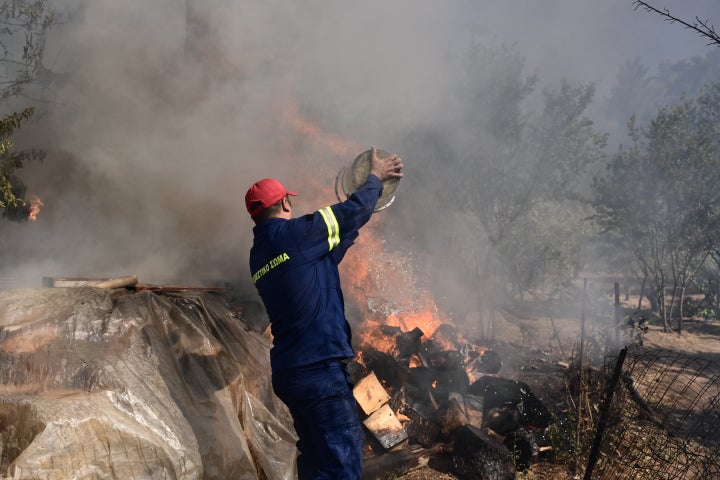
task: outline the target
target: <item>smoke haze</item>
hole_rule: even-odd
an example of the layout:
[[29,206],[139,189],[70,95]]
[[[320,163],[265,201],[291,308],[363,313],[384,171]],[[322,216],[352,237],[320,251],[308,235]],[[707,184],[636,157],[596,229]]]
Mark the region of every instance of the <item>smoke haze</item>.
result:
[[[242,201],[247,187],[260,177],[275,176],[301,194],[295,207],[304,214],[334,201],[333,182],[338,170],[371,144],[400,153],[398,139],[407,132],[440,124],[461,134],[465,126],[454,119],[444,104],[459,79],[458,63],[472,44],[512,44],[525,58],[527,75],[537,73],[541,84],[553,86],[563,79],[598,83],[597,99],[607,95],[621,63],[636,56],[648,65],[705,54],[710,47],[694,32],[663,21],[661,17],[632,9],[632,1],[446,1],[416,0],[347,2],[319,1],[280,1],[76,0],[66,3],[68,19],[50,34],[45,64],[58,75],[38,123],[27,123],[17,140],[18,146],[45,148],[49,155],[43,165],[28,165],[18,174],[46,204],[36,223],[2,225],[6,255],[0,258],[0,277],[16,278],[20,284],[39,286],[42,276],[103,277],[138,274],[142,282],[224,280],[250,283],[247,262],[252,226]],[[682,19],[707,18],[720,23],[720,4],[715,0],[654,2]],[[297,128],[296,117],[315,123],[316,131],[348,142],[336,148]],[[398,202],[422,201],[423,192],[401,187]],[[412,158],[405,158],[407,177],[414,175]],[[432,228],[433,218],[416,229]]]

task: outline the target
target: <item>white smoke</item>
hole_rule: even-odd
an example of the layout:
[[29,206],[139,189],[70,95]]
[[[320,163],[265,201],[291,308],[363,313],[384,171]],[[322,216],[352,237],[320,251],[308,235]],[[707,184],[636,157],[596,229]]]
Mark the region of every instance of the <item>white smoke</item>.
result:
[[[321,179],[330,198],[332,186],[327,180],[349,159],[330,154],[320,163],[309,157],[315,154],[283,118],[283,109],[293,103],[325,129],[362,145],[376,144],[394,152],[396,137],[418,126],[448,125],[451,116],[442,103],[458,74],[454,69],[473,41],[513,44],[527,59],[528,73],[538,72],[542,81],[550,84],[564,78],[598,82],[608,88],[620,63],[638,55],[649,63],[703,53],[706,42],[689,31],[633,9],[631,2],[523,1],[449,1],[415,0],[347,2],[343,1],[137,0],[72,0],[65,4],[67,21],[53,30],[46,55],[47,66],[60,75],[50,102],[38,106],[45,113],[38,124],[29,124],[22,130],[21,145],[48,149],[47,161],[18,172],[46,205],[36,223],[2,225],[5,247],[0,266],[0,277],[13,277],[37,286],[42,276],[111,276],[137,273],[142,281],[248,279],[247,256],[252,228],[243,205],[244,191],[256,179],[274,175],[299,190],[318,187],[306,178]],[[720,18],[716,0],[659,3],[685,18],[696,15]],[[320,207],[301,198],[298,204],[307,211]],[[412,159],[406,159],[407,175],[412,175]]]

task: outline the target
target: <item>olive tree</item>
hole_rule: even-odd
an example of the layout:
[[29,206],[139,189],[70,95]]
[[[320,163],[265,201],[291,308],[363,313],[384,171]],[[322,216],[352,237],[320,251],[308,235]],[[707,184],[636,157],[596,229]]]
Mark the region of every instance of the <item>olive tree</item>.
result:
[[[13,149],[12,134],[33,115],[34,106],[27,106],[28,97],[26,93],[29,86],[41,86],[49,80],[50,73],[43,63],[47,34],[57,20],[55,12],[49,8],[46,0],[5,0],[0,3],[0,66],[0,103],[4,108],[5,112],[0,120],[0,207],[5,218],[18,221],[27,220],[33,211],[34,203],[24,198],[27,188],[15,172],[23,166],[24,161],[44,157],[43,151],[31,150],[18,152]],[[18,103],[26,105],[17,108]]]
[[594,85],[574,85],[564,82],[554,88],[537,91],[538,77],[525,73],[524,59],[513,47],[476,44],[460,58],[458,71],[463,72],[444,103],[444,110],[434,119],[432,131],[416,132],[407,139],[408,145],[402,149],[417,167],[406,182],[418,191],[434,193],[423,197],[423,204],[415,203],[401,215],[408,225],[418,225],[434,217],[433,228],[422,229],[420,234],[442,251],[437,269],[453,267],[451,276],[462,279],[462,284],[477,301],[471,313],[479,313],[481,334],[491,337],[495,318],[504,301],[529,295],[539,297],[547,294],[553,286],[565,287],[576,271],[580,249],[592,232],[590,222],[592,171],[604,157],[605,136],[598,134],[585,113],[594,95]]
[[666,331],[671,329],[670,323],[675,305],[680,305],[679,320],[681,323],[683,298],[687,288],[693,281],[712,250],[717,234],[720,206],[720,193],[717,188],[720,181],[720,85],[716,85],[695,99],[688,99],[661,109],[647,128],[639,128],[631,120],[629,128],[631,146],[619,150],[610,163],[606,175],[596,179],[596,205],[599,220],[605,228],[618,236],[648,276],[654,288],[655,305]]

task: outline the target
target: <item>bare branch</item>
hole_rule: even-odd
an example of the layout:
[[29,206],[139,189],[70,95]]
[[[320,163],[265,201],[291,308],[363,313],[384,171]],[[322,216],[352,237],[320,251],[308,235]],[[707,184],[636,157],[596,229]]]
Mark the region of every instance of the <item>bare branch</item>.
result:
[[711,40],[710,41],[707,46],[714,45],[720,46],[720,36],[715,30],[714,26],[709,24],[709,20],[702,21],[699,17],[695,16],[695,20],[692,24],[672,15],[668,9],[661,10],[651,5],[644,1],[634,0],[633,3],[635,10],[641,8],[649,12],[656,13],[664,17],[666,21],[673,23],[677,22],[683,25],[687,28],[697,32],[701,35]]

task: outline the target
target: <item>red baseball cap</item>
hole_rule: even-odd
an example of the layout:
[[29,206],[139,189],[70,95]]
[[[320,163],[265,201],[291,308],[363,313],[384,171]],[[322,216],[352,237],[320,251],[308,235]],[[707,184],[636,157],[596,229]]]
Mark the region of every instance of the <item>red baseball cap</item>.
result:
[[247,192],[245,196],[246,207],[250,215],[253,216],[259,213],[275,204],[287,195],[297,196],[297,193],[286,190],[284,186],[277,180],[272,178],[265,178],[253,184]]

